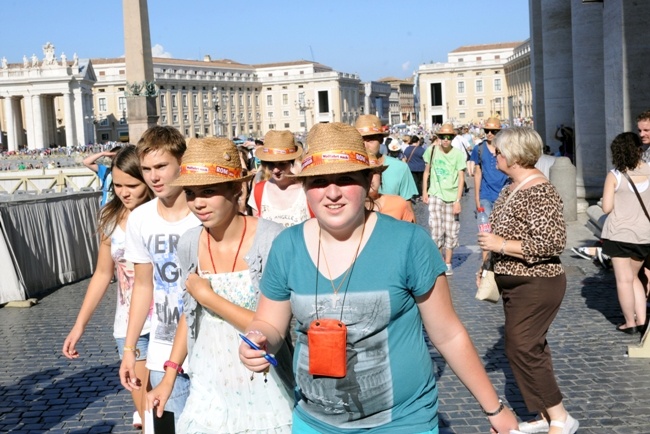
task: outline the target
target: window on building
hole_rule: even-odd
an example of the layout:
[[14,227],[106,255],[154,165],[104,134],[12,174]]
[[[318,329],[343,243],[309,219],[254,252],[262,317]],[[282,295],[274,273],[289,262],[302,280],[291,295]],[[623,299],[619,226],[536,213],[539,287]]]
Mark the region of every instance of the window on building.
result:
[[459,118],[461,119],[465,119],[466,115],[466,113],[464,112],[459,112]]
[[[166,125],[167,121],[167,117],[166,115],[162,115],[161,117],[161,121],[162,125]],[[121,121],[120,123],[122,123]]]
[[282,103],[283,105],[287,105],[288,103],[288,94],[282,94]]
[[189,130],[190,129],[186,128],[184,130],[185,137],[189,137]]
[[478,111],[477,113],[477,117],[482,118],[484,116],[484,112],[482,111]]
[[464,77],[464,73],[458,73],[457,77]]
[[284,111],[283,112],[283,116],[285,117],[289,117],[289,112],[290,111],[286,110]]
[[166,108],[166,96],[165,94],[161,94],[160,97],[160,102],[161,108]]
[[284,123],[284,128],[289,129],[290,127],[290,123]]
[[275,129],[275,124],[269,124],[268,128],[271,129]]
[[501,83],[501,79],[499,78],[495,78],[494,81],[494,91],[501,91],[502,89]]
[[495,55],[495,59],[497,60],[500,59],[500,55]]
[[462,62],[465,60],[463,58],[459,58],[458,61],[458,62]]
[[477,56],[476,59],[476,61],[481,61],[482,59],[482,57],[481,56]]
[[483,92],[483,80],[476,80],[475,87],[476,85],[476,92]]
[[199,118],[200,119],[198,114],[194,114],[194,122],[197,123],[199,122]]
[[183,94],[182,97],[182,101],[183,107],[188,107],[188,99],[187,94]]
[[243,96],[244,95],[240,94],[238,96],[238,102],[241,107],[243,104]]
[[104,141],[108,141],[109,139],[109,133],[102,133],[101,136],[101,140]]
[[482,71],[479,71],[478,73],[477,71],[475,75],[478,76],[482,76]]
[[267,115],[267,117],[272,118],[273,116],[273,112],[268,112]]
[[127,104],[126,97],[118,97],[118,109],[119,111],[123,111],[127,109]]
[[188,122],[189,121],[189,117],[188,114],[184,114],[183,117],[184,122]]
[[459,81],[457,86],[458,88],[458,93],[460,94],[464,94],[465,92],[465,82],[463,81]]
[[204,122],[209,122],[209,115],[208,113],[204,113],[204,117],[203,118]]
[[329,113],[329,106],[328,91],[318,91],[318,99],[319,113]]
[[175,108],[177,107],[177,96],[178,95],[174,94],[172,96],[172,107]]
[[442,84],[440,83],[433,83],[430,85],[431,97],[431,105],[434,106],[441,106],[443,105],[442,98]]
[[109,125],[109,123],[108,118],[104,118],[100,120],[99,125],[104,127]]
[[107,99],[105,98],[98,98],[98,110],[101,112],[106,112],[107,110]]
[[273,100],[272,95],[267,95],[267,105],[269,106],[273,105]]
[[464,99],[460,99],[462,100],[458,100],[458,105],[461,106],[465,106],[466,102]]
[[443,116],[441,115],[432,115],[431,118],[432,124],[442,124],[443,122]]
[[477,98],[476,101],[476,105],[483,105],[484,103],[484,99],[482,98]]
[[173,117],[173,124],[178,124],[178,115],[174,114]]

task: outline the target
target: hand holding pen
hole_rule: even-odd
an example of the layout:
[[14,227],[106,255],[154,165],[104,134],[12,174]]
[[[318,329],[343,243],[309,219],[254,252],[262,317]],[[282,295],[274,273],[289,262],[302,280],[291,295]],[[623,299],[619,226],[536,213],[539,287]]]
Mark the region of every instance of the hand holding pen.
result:
[[[241,339],[252,349],[258,351],[263,351],[262,357],[269,363],[274,366],[278,366],[278,363],[274,356],[265,352],[260,346],[255,343],[242,334],[240,334]],[[242,351],[242,347],[245,346],[240,346],[240,358],[245,365],[250,369],[254,371],[258,371],[261,366],[251,365],[249,362],[253,360],[252,358],[246,357]],[[259,358],[259,354],[257,356],[256,358]]]

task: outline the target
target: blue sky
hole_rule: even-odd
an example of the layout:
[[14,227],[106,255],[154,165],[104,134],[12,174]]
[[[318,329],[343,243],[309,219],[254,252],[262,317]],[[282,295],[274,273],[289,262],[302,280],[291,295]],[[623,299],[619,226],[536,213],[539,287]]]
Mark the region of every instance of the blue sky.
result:
[[[317,61],[342,72],[357,73],[363,81],[375,80],[386,76],[409,77],[421,63],[444,62],[448,52],[462,45],[522,41],[529,37],[528,0],[419,0],[368,1],[364,0],[293,1],[281,0],[272,1],[172,0],[148,0],[152,44],[157,55],[187,59],[202,59],[206,53],[214,59],[228,58],[243,63],[255,64],[304,59]],[[75,51],[80,58],[117,57],[124,55],[122,4],[120,0],[89,1],[85,0],[2,0],[0,9],[3,19],[0,28],[0,58],[4,56],[11,63],[22,62],[22,55],[43,57],[42,46],[48,41],[55,45],[57,57],[64,51],[69,60]]]

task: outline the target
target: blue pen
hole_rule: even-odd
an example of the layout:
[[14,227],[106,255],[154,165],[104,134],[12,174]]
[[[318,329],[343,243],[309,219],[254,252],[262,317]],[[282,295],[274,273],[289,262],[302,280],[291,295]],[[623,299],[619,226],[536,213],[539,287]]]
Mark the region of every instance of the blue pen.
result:
[[[239,334],[239,335],[245,343],[246,343],[252,348],[256,350],[262,350],[261,348],[245,336],[243,334]],[[277,366],[278,364],[277,360],[273,356],[269,354],[265,354],[263,357],[273,366]]]

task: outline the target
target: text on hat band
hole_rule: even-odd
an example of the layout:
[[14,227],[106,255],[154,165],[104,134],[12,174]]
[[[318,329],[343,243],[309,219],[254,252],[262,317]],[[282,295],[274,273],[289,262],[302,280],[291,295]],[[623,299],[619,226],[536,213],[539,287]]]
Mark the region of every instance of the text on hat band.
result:
[[312,154],[303,160],[302,165],[303,170],[312,166],[318,166],[324,164],[334,163],[342,161],[366,165],[369,166],[369,160],[367,156],[358,152],[343,150],[336,150],[334,151],[326,151]]
[[288,154],[295,153],[297,152],[297,148],[293,147],[289,148],[269,148],[265,147],[261,149],[263,153],[274,154]]
[[201,164],[193,163],[191,164],[182,164],[180,170],[180,175],[187,174],[214,175],[226,178],[240,178],[242,174],[242,169],[225,167],[214,164]]

